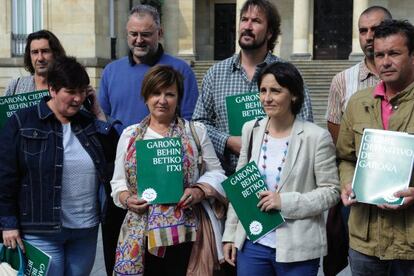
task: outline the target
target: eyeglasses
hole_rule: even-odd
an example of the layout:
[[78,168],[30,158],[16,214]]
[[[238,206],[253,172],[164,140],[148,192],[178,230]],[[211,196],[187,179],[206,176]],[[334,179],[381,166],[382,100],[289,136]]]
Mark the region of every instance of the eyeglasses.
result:
[[157,31],[147,32],[134,32],[130,31],[132,32],[128,32],[127,36],[133,39],[137,39],[139,35],[140,36],[142,37],[140,38],[146,39],[151,38],[156,32]]

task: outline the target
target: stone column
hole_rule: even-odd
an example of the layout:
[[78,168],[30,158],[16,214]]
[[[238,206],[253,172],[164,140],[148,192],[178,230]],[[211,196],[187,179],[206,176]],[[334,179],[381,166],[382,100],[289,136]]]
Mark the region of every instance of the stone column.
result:
[[360,47],[359,38],[359,34],[358,23],[360,14],[369,6],[369,0],[359,0],[357,1],[353,1],[353,18],[352,47],[352,51],[349,57],[350,60],[361,60],[364,56],[364,55]]
[[57,35],[68,55],[76,56],[78,61],[84,65],[91,80],[91,85],[97,88],[99,81],[103,66],[108,62],[111,56],[111,43],[109,29],[108,11],[109,9],[109,0],[101,1],[97,0],[83,1],[78,1],[76,5],[73,1],[59,0],[49,0],[44,2],[44,27],[47,28]]
[[78,58],[110,58],[110,43],[109,30],[108,9],[109,5],[108,0],[104,1],[92,0],[94,1],[83,1],[76,5],[71,1],[59,0],[47,1],[44,7],[47,12],[45,16],[44,26],[56,34],[59,39],[66,50],[67,54],[75,56]]
[[236,20],[235,24],[236,28],[235,27],[236,32],[235,41],[235,52],[238,53],[240,52],[240,47],[238,42],[239,36],[239,27],[240,15],[240,11],[242,7],[246,0],[236,0]]
[[293,48],[291,58],[293,60],[310,60],[312,56],[309,50],[309,29],[310,7],[310,0],[294,0],[293,17]]
[[178,56],[188,61],[194,60],[196,56],[195,47],[195,0],[179,0],[179,8],[180,16],[178,20]]
[[4,0],[0,0],[0,7],[2,7],[2,9],[0,9],[0,58],[10,58],[11,56],[11,37],[12,29],[11,31],[12,21],[12,6],[11,1]]

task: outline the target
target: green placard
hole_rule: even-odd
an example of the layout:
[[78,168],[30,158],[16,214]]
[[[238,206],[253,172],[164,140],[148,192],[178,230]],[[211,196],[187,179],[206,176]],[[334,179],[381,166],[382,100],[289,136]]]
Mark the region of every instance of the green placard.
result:
[[258,92],[251,93],[242,93],[238,95],[226,97],[226,104],[228,120],[229,130],[230,135],[235,136],[241,136],[242,127],[245,122],[258,118],[266,116],[260,101]]
[[257,207],[259,200],[259,193],[267,190],[267,186],[257,167],[256,163],[252,161],[225,180],[222,184],[227,196],[230,201],[248,236],[253,243],[280,225],[284,223],[284,219],[281,215],[279,211],[263,212]]
[[48,96],[49,94],[48,90],[40,90],[37,91],[9,96],[0,97],[0,128],[3,127],[7,119],[12,116],[13,113],[18,110],[21,109],[36,105],[44,96]]
[[137,177],[138,193],[140,197],[152,204],[170,204],[179,202],[183,192],[183,172],[182,147],[180,138],[164,138],[160,139],[156,139],[140,140],[136,142]]
[[[47,275],[48,270],[50,265],[51,256],[24,240],[23,241],[25,251],[24,255],[25,267],[24,276],[36,276]],[[8,250],[7,256],[9,259],[9,264],[16,270],[20,268],[19,254],[17,250]]]
[[357,162],[352,184],[353,190],[356,196],[356,201],[372,204],[391,204],[398,205],[403,203],[403,198],[397,198],[392,195],[397,191],[405,189],[409,186],[413,167],[414,153],[414,136],[406,133],[400,132],[370,129],[365,129],[363,134]]
[[27,276],[37,276],[46,275],[50,265],[51,256],[47,254],[41,250],[37,248],[28,242],[24,240],[23,241],[25,249],[25,255],[27,259],[25,274]]

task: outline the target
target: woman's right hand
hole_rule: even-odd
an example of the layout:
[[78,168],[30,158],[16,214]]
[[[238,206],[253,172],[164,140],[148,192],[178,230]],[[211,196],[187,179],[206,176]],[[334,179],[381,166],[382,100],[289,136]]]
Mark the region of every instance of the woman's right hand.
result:
[[124,204],[127,209],[134,212],[138,214],[142,214],[146,212],[149,206],[146,200],[142,199],[138,199],[137,195],[136,194],[132,195],[131,196],[129,192],[125,191],[120,194],[119,198],[120,202]]
[[95,115],[98,120],[106,122],[108,120],[107,119],[101,107],[97,98],[97,94],[95,89],[90,85],[86,88],[86,92],[87,98],[86,97],[85,101],[88,100],[88,96],[92,102],[92,104],[90,107],[90,112]]
[[232,242],[227,242],[223,244],[223,252],[225,261],[230,264],[230,265],[235,266],[236,261],[237,249],[234,245],[234,243]]
[[3,241],[3,245],[9,248],[16,248],[17,245],[20,245],[19,246],[23,252],[25,252],[24,247],[22,240],[20,236],[19,230],[4,230],[2,231]]

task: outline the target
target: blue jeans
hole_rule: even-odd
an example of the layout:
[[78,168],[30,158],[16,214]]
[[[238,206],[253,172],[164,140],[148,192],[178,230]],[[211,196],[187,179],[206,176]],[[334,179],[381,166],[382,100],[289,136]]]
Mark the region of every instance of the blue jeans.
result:
[[250,240],[246,240],[242,250],[237,251],[237,275],[240,276],[254,276],[252,275],[263,276],[279,275],[288,276],[316,276],[318,272],[320,258],[305,261],[286,263],[276,262],[276,250],[272,248],[258,244],[253,244]]
[[351,270],[353,276],[363,276],[368,275],[385,276],[414,275],[414,260],[381,260],[378,258],[373,256],[369,256],[354,250],[350,248],[349,251],[350,266]]
[[90,228],[82,229],[76,229],[62,228],[60,233],[37,234],[33,235],[29,234],[25,234],[23,238],[48,254],[52,257],[48,273],[51,276],[57,276],[61,275],[68,276],[88,276],[90,273],[93,267],[96,251],[98,230],[98,226]]

